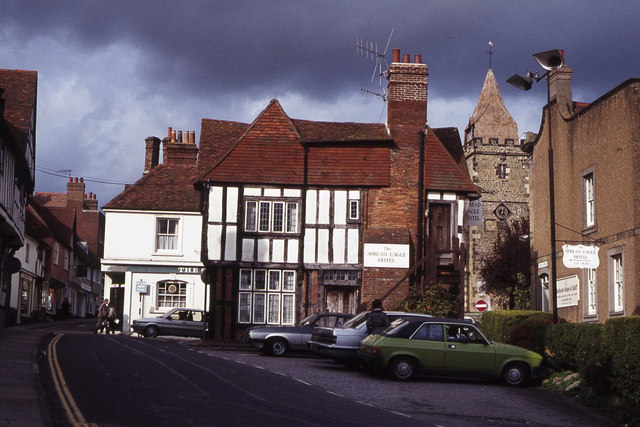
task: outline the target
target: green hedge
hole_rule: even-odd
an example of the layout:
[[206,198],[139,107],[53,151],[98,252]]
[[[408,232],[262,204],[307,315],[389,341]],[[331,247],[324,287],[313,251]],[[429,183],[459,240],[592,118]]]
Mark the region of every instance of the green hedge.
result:
[[617,415],[618,421],[625,420],[640,424],[640,316],[607,319],[604,324],[592,323],[575,324],[565,323],[552,324],[551,314],[533,311],[493,311],[482,314],[481,329],[489,339],[525,347],[544,355],[546,364],[555,372],[566,371],[579,372],[587,381],[591,390],[600,396],[608,398],[606,405],[610,411]]

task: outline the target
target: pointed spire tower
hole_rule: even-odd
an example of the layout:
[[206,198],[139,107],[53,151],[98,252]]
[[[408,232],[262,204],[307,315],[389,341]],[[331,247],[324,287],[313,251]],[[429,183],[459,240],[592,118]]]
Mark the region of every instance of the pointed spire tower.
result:
[[492,249],[499,229],[507,227],[512,222],[522,218],[529,219],[529,158],[522,150],[516,123],[505,107],[494,73],[490,67],[487,73],[476,107],[465,130],[464,143],[465,158],[473,181],[481,190],[481,197],[474,209],[482,212],[482,217],[476,216],[474,221],[469,223],[468,238],[469,245],[468,280],[466,284],[465,312],[472,315],[476,313],[475,304],[480,299],[488,301],[493,309],[502,308],[495,300],[492,304],[490,297],[481,293],[479,289],[481,282],[479,275],[483,260]]

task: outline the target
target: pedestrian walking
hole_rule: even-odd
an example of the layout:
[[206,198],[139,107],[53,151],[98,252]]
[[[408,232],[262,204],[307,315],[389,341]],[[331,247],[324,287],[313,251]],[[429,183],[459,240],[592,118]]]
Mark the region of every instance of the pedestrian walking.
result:
[[108,333],[108,327],[109,327],[107,318],[109,313],[108,299],[104,299],[103,303],[100,306],[98,312],[98,320],[95,327],[94,333],[101,332],[106,329],[105,333]]
[[62,320],[67,320],[70,314],[70,304],[68,300],[68,298],[65,298],[61,305],[61,314]]
[[107,334],[110,330],[111,334],[115,334],[116,325],[118,321],[118,320],[115,308],[113,305],[110,305],[108,310],[108,314],[107,318],[108,322],[109,329],[108,327]]
[[379,332],[386,328],[390,323],[388,318],[382,307],[382,303],[380,299],[376,299],[372,301],[372,309],[368,316],[366,324],[367,330],[369,334]]

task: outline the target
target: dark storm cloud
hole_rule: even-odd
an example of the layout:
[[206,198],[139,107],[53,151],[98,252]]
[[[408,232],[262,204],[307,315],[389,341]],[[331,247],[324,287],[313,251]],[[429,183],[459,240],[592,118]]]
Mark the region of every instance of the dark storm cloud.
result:
[[[492,66],[506,103],[521,132],[538,129],[541,108],[547,95],[543,87],[534,87],[530,93],[520,92],[504,83],[511,74],[539,70],[531,54],[550,49],[564,49],[567,62],[573,69],[573,91],[575,100],[590,102],[629,78],[640,76],[640,33],[635,22],[639,11],[636,1],[565,0],[519,1],[510,0],[352,1],[149,1],[131,0],[89,1],[43,1],[3,0],[0,13],[0,67],[39,70],[39,92],[37,165],[57,169],[73,169],[75,174],[90,174],[131,182],[140,176],[145,136],[163,136],[167,126],[198,131],[201,117],[249,121],[274,97],[285,98],[284,109],[295,118],[344,121],[383,121],[382,103],[359,89],[380,90],[377,76],[370,82],[375,63],[356,53],[356,38],[376,42],[382,51],[393,28],[394,32],[389,48],[401,48],[403,53],[420,54],[429,67],[429,123],[435,127],[456,126],[462,133],[476,102],[489,65],[488,42],[493,41]],[[37,180],[36,189],[47,191],[53,180]],[[108,199],[118,193],[112,188]]]

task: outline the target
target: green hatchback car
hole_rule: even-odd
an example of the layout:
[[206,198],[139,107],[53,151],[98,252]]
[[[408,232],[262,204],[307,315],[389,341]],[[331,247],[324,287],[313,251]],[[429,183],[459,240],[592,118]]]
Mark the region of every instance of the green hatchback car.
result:
[[532,351],[516,346],[489,341],[473,324],[454,319],[431,318],[427,320],[422,319],[398,319],[380,334],[370,335],[362,340],[358,354],[369,367],[376,369],[386,369],[393,379],[404,381],[408,380],[418,373],[462,377],[473,377],[501,379],[508,385],[523,386],[532,378],[538,378],[542,373],[542,356]]

